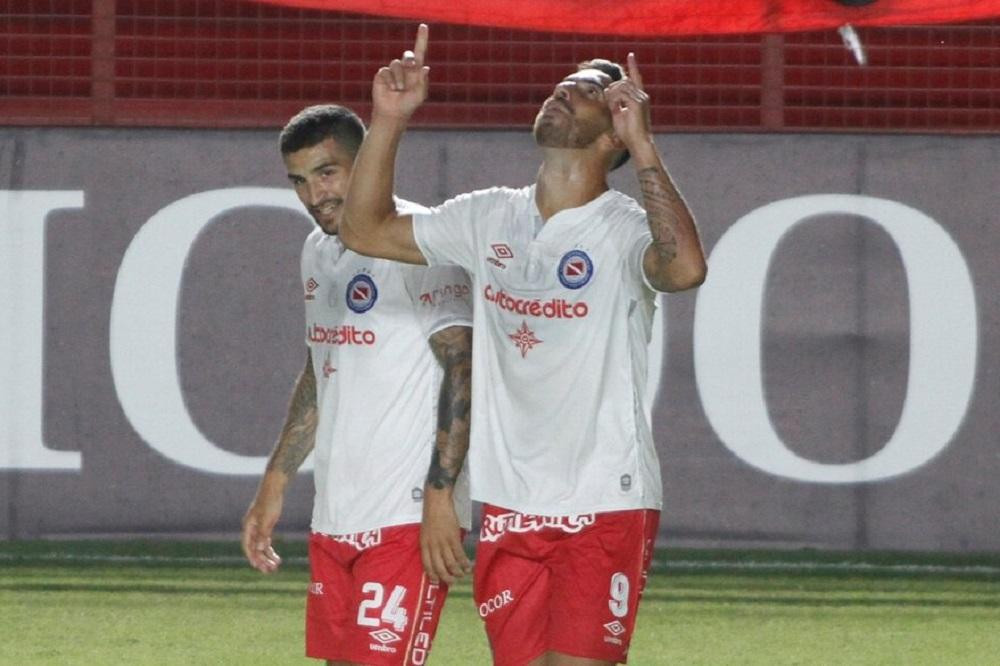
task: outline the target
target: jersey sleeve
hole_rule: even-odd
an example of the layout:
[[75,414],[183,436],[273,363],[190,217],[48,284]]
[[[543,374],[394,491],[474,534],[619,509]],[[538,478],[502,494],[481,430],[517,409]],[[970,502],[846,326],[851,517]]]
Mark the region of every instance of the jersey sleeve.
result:
[[619,221],[620,229],[621,249],[623,257],[623,273],[638,293],[651,291],[655,291],[646,276],[643,267],[643,258],[646,250],[652,242],[652,236],[648,223],[645,211],[633,200],[629,199],[629,204],[621,208]]
[[301,281],[304,288],[315,271],[315,246],[316,240],[314,236],[316,230],[314,230],[304,241],[300,255],[300,269]]
[[449,326],[472,326],[471,284],[465,270],[455,266],[431,266],[414,268],[409,279],[408,289],[413,299],[418,322],[427,338]]
[[[316,277],[319,273],[316,246],[323,232],[316,228],[304,241],[300,257],[300,264],[301,286],[305,301],[305,322],[307,330],[309,322],[313,320],[314,292],[318,285]],[[304,338],[308,348],[308,332]]]
[[430,266],[445,265],[456,265],[472,271],[475,259],[477,219],[481,217],[481,212],[489,191],[480,191],[457,196],[426,212],[413,214],[413,232],[416,243]]

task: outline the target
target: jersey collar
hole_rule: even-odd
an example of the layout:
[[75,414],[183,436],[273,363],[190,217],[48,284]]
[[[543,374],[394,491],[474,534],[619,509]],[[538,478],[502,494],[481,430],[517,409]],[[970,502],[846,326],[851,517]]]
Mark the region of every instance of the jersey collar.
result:
[[536,185],[532,184],[528,189],[528,214],[532,221],[535,238],[546,228],[568,224],[586,222],[600,210],[614,195],[614,190],[610,188],[597,197],[580,206],[559,211],[548,220],[543,222],[541,214],[538,208],[535,196]]

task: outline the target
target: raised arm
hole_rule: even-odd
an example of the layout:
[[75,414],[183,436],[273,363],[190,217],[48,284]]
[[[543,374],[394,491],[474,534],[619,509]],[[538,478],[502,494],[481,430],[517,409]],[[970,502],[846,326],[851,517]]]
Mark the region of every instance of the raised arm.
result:
[[285,488],[314,447],[317,422],[317,407],[316,384],[310,351],[303,369],[295,386],[282,432],[271,455],[255,496],[243,519],[241,541],[243,552],[252,566],[263,573],[270,573],[276,570],[282,561],[271,544],[272,533],[281,513]]
[[696,287],[704,281],[707,270],[706,261],[693,215],[669,175],[653,139],[649,109],[649,97],[644,91],[635,56],[632,52],[628,56],[628,77],[609,86],[606,96],[611,107],[615,131],[630,152],[636,168],[653,242],[643,256],[643,270],[651,285],[659,291],[678,291]]
[[454,504],[454,487],[463,466],[469,445],[471,400],[472,328],[465,326],[451,326],[432,335],[430,341],[431,347],[444,372],[439,398],[436,442],[425,485],[421,537],[421,550],[424,567],[433,582],[441,580],[449,584],[471,570],[471,565],[462,546],[460,527]]
[[411,215],[398,215],[393,199],[395,161],[400,140],[412,115],[427,96],[429,69],[424,63],[428,40],[428,27],[420,24],[413,51],[405,51],[402,59],[394,59],[388,67],[382,67],[375,76],[372,91],[373,107],[371,124],[353,165],[351,181],[345,199],[344,215],[339,232],[342,241],[349,248],[361,254],[417,264],[427,263],[414,240]]

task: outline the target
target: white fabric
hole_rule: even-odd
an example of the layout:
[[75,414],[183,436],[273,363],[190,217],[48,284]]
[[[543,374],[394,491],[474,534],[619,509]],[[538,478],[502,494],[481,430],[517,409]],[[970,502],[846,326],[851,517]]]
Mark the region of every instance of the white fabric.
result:
[[459,196],[430,211],[412,216],[415,240],[430,265],[459,265],[472,275],[474,297],[473,418],[469,459],[473,499],[526,513],[559,516],[605,511],[661,507],[662,493],[659,465],[644,408],[648,344],[656,300],[643,275],[641,257],[651,240],[644,210],[631,198],[611,190],[583,206],[558,212],[535,232],[538,215],[533,186],[521,189],[495,188]]
[[[315,229],[304,242],[301,266],[306,308],[306,341],[310,349],[317,386],[318,422],[315,451],[315,498],[311,530],[332,535],[361,532],[381,527],[421,522],[422,492],[433,449],[442,372],[427,340],[433,333],[452,325],[471,326],[468,278],[461,269],[420,267],[365,257],[345,249],[340,240]],[[470,525],[467,474],[463,474],[455,488],[456,509],[464,528]]]

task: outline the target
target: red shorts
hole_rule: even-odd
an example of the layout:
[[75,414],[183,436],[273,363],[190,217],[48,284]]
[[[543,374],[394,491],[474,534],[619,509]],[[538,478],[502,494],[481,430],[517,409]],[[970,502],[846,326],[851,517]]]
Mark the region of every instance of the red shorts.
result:
[[336,537],[313,533],[308,541],[311,575],[306,614],[306,655],[313,658],[346,661],[382,666],[417,665],[426,663],[447,592],[447,585],[429,583],[421,564],[418,523],[379,529],[359,534]]
[[549,651],[580,657],[625,663],[638,607],[651,559],[660,513],[654,510],[630,510],[557,518],[532,516],[484,504],[474,577],[474,595],[480,616],[484,619],[496,666],[520,666]]

